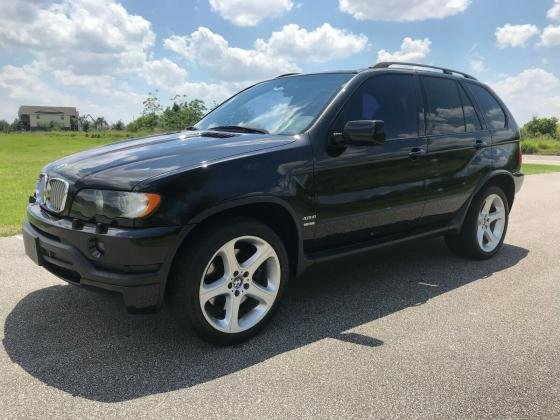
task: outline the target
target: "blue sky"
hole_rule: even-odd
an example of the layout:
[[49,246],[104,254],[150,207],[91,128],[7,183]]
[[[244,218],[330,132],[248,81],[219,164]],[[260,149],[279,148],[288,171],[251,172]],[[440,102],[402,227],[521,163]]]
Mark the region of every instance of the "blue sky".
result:
[[0,4],[0,118],[13,120],[20,104],[76,106],[82,114],[102,115],[111,122],[120,119],[127,121],[141,113],[141,102],[148,92],[157,89],[162,102],[166,102],[175,94],[185,94],[189,98],[201,98],[209,103],[218,102],[251,83],[290,71],[315,71],[366,67],[380,60],[405,60],[445,66],[472,73],[498,91],[521,123],[535,115],[560,115],[560,0],[471,0],[213,0],[169,1],[129,0],[121,2],[111,0],[13,1]]

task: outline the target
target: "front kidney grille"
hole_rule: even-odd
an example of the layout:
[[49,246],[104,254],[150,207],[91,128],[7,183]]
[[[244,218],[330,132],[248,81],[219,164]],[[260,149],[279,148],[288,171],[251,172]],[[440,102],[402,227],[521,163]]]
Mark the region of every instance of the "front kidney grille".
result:
[[41,200],[48,209],[55,212],[59,212],[63,211],[65,206],[68,190],[68,183],[62,179],[56,178],[49,178],[46,182],[43,194],[43,199]]

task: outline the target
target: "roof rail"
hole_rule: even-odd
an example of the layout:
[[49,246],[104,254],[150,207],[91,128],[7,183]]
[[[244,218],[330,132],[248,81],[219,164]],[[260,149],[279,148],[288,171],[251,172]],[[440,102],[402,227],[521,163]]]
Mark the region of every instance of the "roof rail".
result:
[[276,78],[280,78],[289,76],[301,74],[302,73],[297,72],[294,72],[290,73],[282,74],[276,77]]
[[455,74],[459,74],[468,79],[477,80],[475,77],[466,73],[462,72],[441,67],[434,66],[422,64],[402,62],[381,62],[369,67],[375,69],[384,68],[388,68],[394,65],[405,66],[426,68],[438,70],[442,71],[445,74],[451,75]]

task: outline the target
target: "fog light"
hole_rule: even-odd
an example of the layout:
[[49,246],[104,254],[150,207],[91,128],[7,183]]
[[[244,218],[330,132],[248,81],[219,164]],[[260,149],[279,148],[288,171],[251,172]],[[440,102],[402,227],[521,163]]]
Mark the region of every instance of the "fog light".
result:
[[103,256],[105,252],[105,247],[104,243],[96,238],[94,238],[89,240],[88,246],[91,256],[97,259]]

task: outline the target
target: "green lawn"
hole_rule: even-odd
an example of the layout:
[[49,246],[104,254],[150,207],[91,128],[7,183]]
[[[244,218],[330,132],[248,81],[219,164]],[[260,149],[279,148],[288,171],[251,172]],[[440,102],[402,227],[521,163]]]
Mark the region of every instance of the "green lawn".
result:
[[522,172],[527,175],[555,172],[560,172],[560,165],[535,164],[522,164]]
[[[30,133],[0,134],[0,190],[3,196],[0,208],[0,236],[12,235],[20,232],[29,195],[33,193],[37,176],[42,167],[46,164],[56,159],[78,151],[98,146],[131,136],[131,133],[117,132],[103,134],[101,138],[86,137],[84,133],[56,133]],[[550,172],[560,172],[560,166],[533,164],[523,164],[523,171],[527,175]]]

